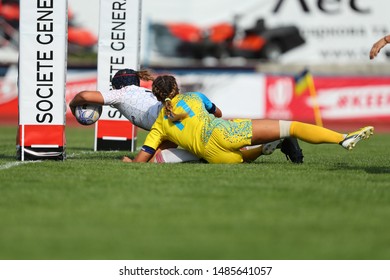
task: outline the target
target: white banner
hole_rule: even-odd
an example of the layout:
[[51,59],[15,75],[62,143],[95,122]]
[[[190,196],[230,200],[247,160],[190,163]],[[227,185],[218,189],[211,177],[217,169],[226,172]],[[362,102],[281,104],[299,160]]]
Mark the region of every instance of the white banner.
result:
[[369,260],[318,260],[240,260],[197,260],[193,261],[181,260],[160,260],[144,261],[120,260],[112,261],[106,260],[88,261],[79,261],[67,260],[55,261],[46,260],[42,261],[0,261],[0,278],[10,280],[67,280],[71,279],[76,280],[92,279],[97,280],[143,279],[154,280],[175,279],[202,280],[215,279],[248,280],[257,279],[280,280],[311,280],[316,279],[320,280],[339,279],[370,280],[388,280],[390,273],[390,261],[386,260],[373,261]]
[[[285,54],[281,58],[281,62],[318,63],[369,63],[369,51],[373,44],[383,36],[390,33],[390,23],[388,20],[388,11],[390,7],[390,2],[387,0],[357,0],[339,1],[317,0],[273,0],[266,3],[256,11],[256,16],[265,18],[268,27],[274,27],[286,25],[293,25],[298,27],[306,42],[305,44]],[[386,57],[384,54],[377,58],[383,61]]]
[[223,117],[228,119],[235,118],[250,118],[255,119],[264,118],[265,114],[265,83],[266,77],[264,74],[252,73],[238,73],[234,74],[218,73],[207,73],[203,74],[176,74],[181,92],[195,91],[199,91],[205,94],[215,105],[221,109],[223,113]]
[[65,95],[67,51],[67,0],[22,0],[20,3],[20,31],[19,56],[19,124],[56,125],[64,125],[66,108],[65,99]]

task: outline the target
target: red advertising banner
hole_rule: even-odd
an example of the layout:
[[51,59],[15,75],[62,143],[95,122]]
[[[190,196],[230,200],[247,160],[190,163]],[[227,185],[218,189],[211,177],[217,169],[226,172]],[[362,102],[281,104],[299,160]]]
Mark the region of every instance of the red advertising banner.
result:
[[317,103],[325,126],[341,124],[354,124],[354,126],[367,125],[378,125],[383,129],[390,130],[390,77],[342,76],[322,76],[314,77],[315,93],[315,97],[307,90],[300,95],[296,94],[294,88],[295,85],[293,77],[279,76],[271,76],[267,78],[266,87],[266,118],[281,119],[289,119],[315,123],[314,108],[314,104]]

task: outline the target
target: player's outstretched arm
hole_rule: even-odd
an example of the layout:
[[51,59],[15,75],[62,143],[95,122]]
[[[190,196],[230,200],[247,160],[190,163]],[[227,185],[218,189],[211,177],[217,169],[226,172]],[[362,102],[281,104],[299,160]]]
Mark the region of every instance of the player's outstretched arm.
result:
[[153,155],[142,150],[136,155],[136,156],[133,160],[126,156],[125,155],[122,159],[122,162],[130,163],[133,162],[147,162],[151,159]]
[[70,101],[69,106],[71,110],[73,115],[75,114],[75,107],[79,105],[90,104],[104,105],[104,100],[102,94],[98,91],[82,91],[75,95],[75,97]]
[[387,35],[377,41],[372,47],[370,51],[370,59],[374,59],[378,54],[383,47],[389,43],[390,43],[390,35]]

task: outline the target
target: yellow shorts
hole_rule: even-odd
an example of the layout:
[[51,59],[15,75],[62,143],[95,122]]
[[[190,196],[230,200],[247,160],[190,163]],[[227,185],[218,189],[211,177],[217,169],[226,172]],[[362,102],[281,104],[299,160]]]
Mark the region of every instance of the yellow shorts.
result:
[[252,123],[250,119],[235,119],[230,121],[225,120],[219,122],[217,126],[213,129],[208,142],[205,146],[204,159],[210,163],[243,163],[243,157],[240,148],[251,144],[252,132]]

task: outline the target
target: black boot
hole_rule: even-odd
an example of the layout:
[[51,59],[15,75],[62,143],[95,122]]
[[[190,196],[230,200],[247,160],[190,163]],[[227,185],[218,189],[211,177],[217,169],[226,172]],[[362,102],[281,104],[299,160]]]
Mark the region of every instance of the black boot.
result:
[[296,163],[298,164],[303,163],[303,156],[304,158],[302,151],[296,138],[287,137],[282,141],[281,146],[281,150],[286,156],[287,160],[291,160],[291,162]]

